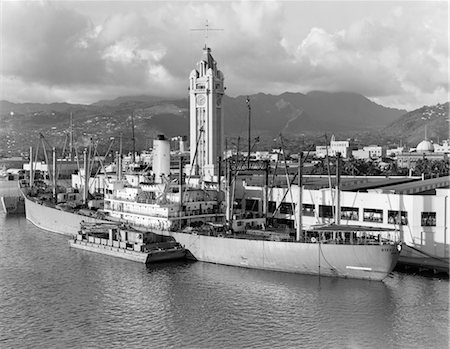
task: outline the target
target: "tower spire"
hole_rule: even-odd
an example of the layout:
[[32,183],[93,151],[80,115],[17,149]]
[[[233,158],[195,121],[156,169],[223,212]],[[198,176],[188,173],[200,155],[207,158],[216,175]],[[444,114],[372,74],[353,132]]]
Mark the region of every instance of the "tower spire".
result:
[[203,28],[192,28],[191,31],[203,31],[205,34],[205,44],[204,49],[205,51],[208,47],[207,43],[208,39],[208,33],[211,31],[223,31],[223,29],[217,28],[211,28],[209,24],[208,19],[206,19],[205,27]]

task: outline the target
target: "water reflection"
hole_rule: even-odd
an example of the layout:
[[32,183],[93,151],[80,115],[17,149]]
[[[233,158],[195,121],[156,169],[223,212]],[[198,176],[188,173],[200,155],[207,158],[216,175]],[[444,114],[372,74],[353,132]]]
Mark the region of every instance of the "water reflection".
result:
[[137,348],[160,347],[209,348],[275,347],[382,348],[446,347],[448,343],[448,281],[398,273],[382,282],[338,279],[254,270],[196,262],[159,263],[147,267],[137,263],[69,248],[66,236],[40,231],[22,218],[3,219],[0,226],[0,347],[86,347]]

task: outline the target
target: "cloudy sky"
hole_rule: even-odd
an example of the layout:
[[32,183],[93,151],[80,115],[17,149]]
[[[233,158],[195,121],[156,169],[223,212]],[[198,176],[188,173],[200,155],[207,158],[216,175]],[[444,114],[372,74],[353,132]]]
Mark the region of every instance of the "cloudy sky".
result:
[[[53,102],[90,103],[103,99],[112,99],[119,96],[144,94],[173,97],[187,97],[187,78],[201,56],[206,41],[225,76],[228,95],[235,96],[260,92],[278,94],[288,91],[306,93],[313,90],[358,92],[383,105],[411,109],[448,100],[448,75],[449,10],[447,1],[237,1],[233,2],[205,1],[9,1],[1,0],[1,84],[0,98],[14,102]],[[205,28],[206,19],[211,27],[224,30],[209,32],[207,40],[203,32],[190,29]]]

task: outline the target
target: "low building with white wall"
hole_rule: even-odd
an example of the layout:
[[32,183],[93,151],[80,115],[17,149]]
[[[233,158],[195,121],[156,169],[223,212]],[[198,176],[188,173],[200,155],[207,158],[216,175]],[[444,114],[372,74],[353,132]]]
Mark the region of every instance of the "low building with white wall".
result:
[[324,158],[328,155],[334,157],[339,152],[342,158],[347,158],[352,154],[352,150],[355,150],[355,146],[348,140],[342,141],[336,141],[334,135],[333,135],[330,142],[330,145],[320,146],[316,146],[316,157],[320,158]]
[[386,156],[391,157],[395,157],[400,154],[402,154],[405,150],[405,148],[403,147],[398,147],[396,148],[387,149],[386,152]]
[[352,156],[357,159],[378,159],[382,157],[386,156],[386,152],[385,148],[380,146],[374,145],[369,145],[371,146],[366,146],[361,149],[353,150],[352,151]]
[[442,153],[449,154],[450,152],[450,140],[444,140],[442,144],[434,144],[434,152],[437,153]]
[[370,153],[367,151],[363,149],[352,150],[352,157],[356,159],[370,159]]

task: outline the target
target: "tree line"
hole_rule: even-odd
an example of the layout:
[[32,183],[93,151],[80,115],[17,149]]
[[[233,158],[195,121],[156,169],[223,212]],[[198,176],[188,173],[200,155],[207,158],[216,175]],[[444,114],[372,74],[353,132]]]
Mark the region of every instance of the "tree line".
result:
[[[397,162],[391,159],[385,159],[384,161],[374,160],[357,159],[353,157],[341,160],[341,166],[340,171],[341,175],[358,176],[404,176],[409,174],[409,169],[398,167]],[[424,175],[425,178],[448,176],[450,172],[450,165],[448,161],[444,160],[430,160],[425,158],[418,160],[415,167],[412,171],[412,176],[420,176]],[[329,160],[325,159],[321,159],[312,167],[305,169],[305,173],[319,175],[327,175],[329,172],[332,176],[336,173],[336,157],[330,157]]]

